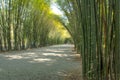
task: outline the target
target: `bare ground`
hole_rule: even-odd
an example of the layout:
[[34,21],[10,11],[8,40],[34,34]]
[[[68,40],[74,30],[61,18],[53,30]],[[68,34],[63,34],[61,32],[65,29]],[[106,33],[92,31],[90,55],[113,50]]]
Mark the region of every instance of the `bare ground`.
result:
[[16,51],[6,52],[2,54],[0,54],[0,80],[64,80],[63,78],[67,75],[67,71],[76,69],[80,71],[81,67],[81,62],[80,60],[76,60],[76,56],[72,50],[73,49],[73,45],[68,44],[66,45],[57,45],[45,47],[41,48],[25,50],[26,51]]

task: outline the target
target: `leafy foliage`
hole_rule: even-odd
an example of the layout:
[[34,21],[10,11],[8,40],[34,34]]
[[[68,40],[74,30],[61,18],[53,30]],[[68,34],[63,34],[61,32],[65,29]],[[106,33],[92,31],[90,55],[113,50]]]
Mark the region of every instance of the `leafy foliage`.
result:
[[[56,30],[58,30],[62,27],[64,27],[54,18],[55,16],[51,11],[50,6],[51,2],[48,0],[0,0],[0,51],[13,50],[28,49],[26,48],[38,47],[47,45],[52,44],[56,44],[56,39],[57,41],[57,43],[63,43],[64,41],[64,40],[61,35],[63,34],[59,31],[57,32]],[[55,34],[52,38],[50,35],[51,33]],[[63,31],[64,33],[64,30],[60,30]],[[60,27],[59,28],[59,29],[56,28]],[[55,35],[58,34],[60,35]],[[55,30],[55,33],[54,31]]]

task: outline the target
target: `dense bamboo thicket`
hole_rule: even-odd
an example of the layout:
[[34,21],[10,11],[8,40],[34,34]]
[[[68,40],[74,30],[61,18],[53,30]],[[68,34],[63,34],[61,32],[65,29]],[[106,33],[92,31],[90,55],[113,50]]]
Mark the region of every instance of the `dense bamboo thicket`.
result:
[[23,49],[37,47],[44,46],[49,44],[60,43],[64,42],[61,37],[59,32],[59,36],[54,35],[51,37],[50,35],[51,33],[56,34],[54,33],[58,34],[58,32],[54,32],[58,29],[55,28],[58,26],[55,21],[56,21],[54,17],[56,16],[55,14],[53,18],[53,14],[51,13],[50,6],[50,1],[44,0],[0,0],[0,51],[14,50],[18,50]]
[[120,51],[120,0],[58,0],[57,2],[60,7],[60,8],[64,13],[68,20],[68,22],[67,24],[63,22],[62,22],[68,30],[70,32],[75,44],[76,48],[80,53],[82,56],[83,79],[86,80],[120,80],[120,53],[119,55]]

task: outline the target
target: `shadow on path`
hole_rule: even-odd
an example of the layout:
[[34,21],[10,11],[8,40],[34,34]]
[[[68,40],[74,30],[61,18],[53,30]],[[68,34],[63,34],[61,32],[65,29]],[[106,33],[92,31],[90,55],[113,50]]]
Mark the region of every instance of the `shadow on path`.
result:
[[61,76],[65,76],[64,71],[71,70],[71,69],[80,68],[80,61],[75,61],[74,59],[76,55],[72,52],[73,46],[74,45],[53,45],[55,46],[44,47],[42,48],[32,49],[24,51],[19,51],[7,52],[4,54],[0,54],[0,80],[64,80],[62,79],[63,77]]

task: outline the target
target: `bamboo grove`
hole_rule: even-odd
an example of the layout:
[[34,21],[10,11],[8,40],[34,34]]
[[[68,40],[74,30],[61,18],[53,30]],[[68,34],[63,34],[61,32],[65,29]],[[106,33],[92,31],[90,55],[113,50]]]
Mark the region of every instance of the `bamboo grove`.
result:
[[[50,44],[56,43],[61,43],[62,41],[60,35],[55,35],[55,33],[54,34],[57,24],[55,26],[55,23],[57,23],[54,18],[57,15],[52,14],[50,8],[50,1],[44,0],[0,0],[0,51],[17,50],[25,49],[30,48],[44,46]],[[51,36],[50,34],[52,33],[52,37],[49,36]],[[53,30],[54,32],[52,32]],[[56,33],[57,34],[57,31]]]
[[68,20],[68,22],[67,24],[63,22],[61,23],[65,25],[66,29],[70,32],[72,37],[77,51],[81,54],[82,58],[82,67],[83,79],[86,80],[120,80],[120,37],[120,0],[57,0],[57,4],[61,7],[60,8],[64,13]]

